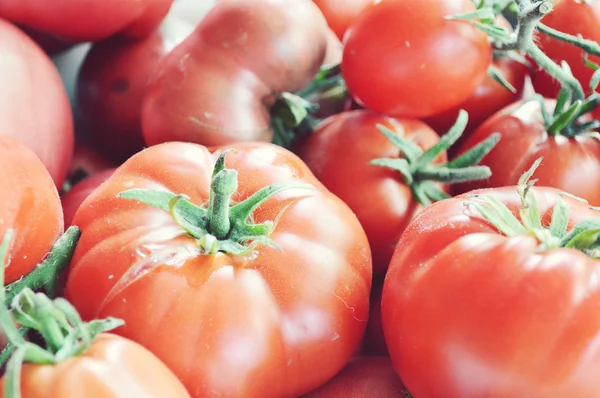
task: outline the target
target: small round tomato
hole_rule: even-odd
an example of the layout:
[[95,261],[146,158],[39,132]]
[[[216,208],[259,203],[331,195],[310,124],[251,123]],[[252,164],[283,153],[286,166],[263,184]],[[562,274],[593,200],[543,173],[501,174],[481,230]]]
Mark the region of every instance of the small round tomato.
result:
[[0,202],[0,241],[9,229],[13,229],[15,234],[11,244],[10,257],[10,262],[5,271],[5,284],[11,283],[32,271],[48,253],[57,239],[64,231],[63,216],[57,189],[46,169],[34,153],[14,138],[0,135],[0,191],[2,195]]
[[73,218],[78,209],[83,202],[94,190],[111,176],[116,169],[114,168],[110,168],[93,174],[77,183],[63,195],[62,194],[61,200],[64,216],[64,222],[65,226],[71,226]]
[[324,15],[330,27],[340,40],[344,39],[344,35],[348,29],[354,22],[360,13],[373,0],[314,0],[314,3],[317,5]]
[[472,0],[384,0],[371,3],[365,8],[345,35],[342,68],[344,78],[351,93],[357,101],[366,107],[388,115],[419,118],[431,116],[456,106],[467,99],[484,79],[492,59],[492,51],[487,36],[467,21],[447,20],[447,16],[473,11],[474,7]]

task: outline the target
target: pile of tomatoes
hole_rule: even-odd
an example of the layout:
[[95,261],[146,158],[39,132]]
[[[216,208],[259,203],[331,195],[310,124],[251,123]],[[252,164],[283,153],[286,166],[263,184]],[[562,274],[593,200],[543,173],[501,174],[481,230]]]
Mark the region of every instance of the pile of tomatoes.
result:
[[[186,0],[0,0],[0,274],[1,398],[76,397],[155,398],[248,397],[418,397],[600,397],[600,263],[600,119],[598,85],[600,81],[600,2],[573,0],[229,0],[192,4]],[[73,73],[57,69],[61,57],[78,52],[85,56]]]

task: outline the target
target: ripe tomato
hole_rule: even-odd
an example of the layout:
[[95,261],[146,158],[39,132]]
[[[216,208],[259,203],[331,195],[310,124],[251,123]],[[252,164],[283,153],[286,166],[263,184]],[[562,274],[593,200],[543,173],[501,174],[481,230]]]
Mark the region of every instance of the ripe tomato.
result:
[[389,356],[382,325],[381,304],[383,285],[383,278],[377,278],[373,280],[370,298],[370,304],[369,319],[365,333],[361,353],[366,356]]
[[367,108],[389,115],[422,118],[434,115],[456,106],[467,99],[483,81],[492,58],[491,46],[486,35],[466,21],[446,20],[446,16],[473,11],[474,7],[472,0],[382,0],[369,4],[358,17],[345,36],[342,72],[349,89],[356,100]]
[[73,152],[73,119],[68,99],[60,77],[51,61],[31,39],[10,23],[0,20],[0,53],[4,59],[0,64],[0,134],[13,136],[32,149],[45,165],[57,186],[61,187],[66,176]]
[[168,12],[173,0],[141,0],[133,1],[111,0],[3,0],[0,3],[0,17],[60,38],[76,42],[96,41],[103,39],[120,32],[135,37],[148,35],[152,32]]
[[[496,132],[501,133],[502,137],[498,144],[480,163],[492,169],[492,176],[486,180],[475,181],[454,186],[455,193],[462,193],[474,189],[515,185],[522,174],[529,169],[537,158],[544,157],[544,161],[537,171],[536,176],[541,186],[554,187],[588,200],[594,206],[600,205],[600,141],[594,136],[584,134],[571,138],[560,135],[554,136],[547,134],[538,101],[516,102],[498,112],[481,125],[458,150],[459,154],[466,151],[479,141]],[[555,104],[555,100],[547,100],[546,107],[551,111]]]
[[51,56],[59,53],[68,49],[73,46],[72,42],[61,39],[55,37],[21,25],[17,25],[19,29],[23,31],[43,49],[45,53]]
[[[230,169],[221,170],[211,184],[211,176],[217,156],[222,159],[224,147],[211,154],[205,147],[186,143],[168,143],[149,148],[133,156],[85,200],[72,222],[81,228],[82,236],[70,266],[66,294],[85,320],[111,315],[126,321],[118,333],[145,346],[169,366],[196,398],[212,395],[258,397],[265,396],[296,397],[318,387],[342,369],[360,343],[367,321],[372,269],[368,242],[355,216],[345,204],[322,186],[299,158],[282,148],[266,143],[235,144],[227,154],[226,164],[238,171],[240,185],[231,199],[239,203],[269,184],[293,182],[311,184],[315,189],[295,189],[277,194],[256,209],[251,217],[227,218],[234,226],[224,230],[213,226],[214,217],[195,217],[202,211],[195,207],[182,215],[173,207],[177,224],[166,209],[175,205],[172,200],[158,208],[117,195],[125,189],[141,188],[166,190],[187,196],[198,205],[207,204],[210,190],[222,214],[229,212],[223,191],[214,187],[220,176],[237,175]],[[253,237],[235,238],[245,222],[258,223],[251,226]],[[278,245],[279,251],[267,244],[245,248],[239,244],[247,239]],[[240,255],[231,251],[233,246],[250,252]],[[200,227],[207,218],[211,226]]]
[[115,36],[93,45],[86,57],[79,74],[77,89],[78,110],[80,111],[85,130],[101,150],[119,161],[123,161],[142,149],[144,145],[141,129],[141,111],[143,98],[148,80],[152,75],[161,59],[189,34],[194,28],[176,19],[167,18],[155,32],[147,38],[135,39]]
[[[487,195],[508,206],[507,212],[519,217],[521,199],[512,186],[497,189],[477,191],[463,196],[437,202],[420,213],[406,230],[396,249],[385,281],[382,302],[383,327],[393,363],[408,390],[416,397],[556,397],[569,396],[581,398],[596,397],[600,394],[596,370],[600,365],[600,350],[597,343],[600,329],[600,286],[596,282],[600,274],[599,263],[579,251],[571,248],[545,249],[531,232],[504,235],[477,211],[471,203],[483,203],[482,196]],[[555,204],[562,192],[552,188],[531,188],[538,204],[542,225],[549,225]],[[563,202],[571,213],[565,218],[567,231],[582,220],[597,219],[598,213],[586,204],[566,197]]]
[[76,212],[85,199],[101,184],[109,178],[113,174],[116,169],[115,168],[111,168],[96,173],[84,179],[77,183],[61,197],[61,201],[64,215],[64,222],[65,226],[71,226],[73,218]]
[[116,166],[115,163],[101,154],[86,140],[81,139],[76,142],[75,149],[69,171],[69,182],[76,183],[89,176],[104,170],[112,168]]
[[270,124],[269,109],[283,92],[298,90],[311,81],[320,68],[325,55],[327,25],[319,9],[311,1],[285,0],[230,0],[217,3],[196,28],[194,32],[163,59],[149,85],[144,100],[142,116],[143,135],[148,146],[170,141],[193,142],[211,146],[244,141],[270,141],[273,135]]
[[11,246],[9,264],[5,271],[5,284],[10,283],[31,272],[50,250],[58,237],[63,233],[63,216],[57,190],[45,167],[34,153],[14,138],[0,135],[0,191],[2,195],[0,202],[0,240],[10,228],[15,231]]
[[315,3],[323,13],[330,27],[340,40],[344,39],[344,35],[360,13],[372,0],[346,0],[342,1],[338,0],[314,0]]
[[356,357],[351,359],[344,369],[331,380],[324,385],[309,394],[305,395],[305,398],[396,398],[408,397],[407,393],[400,379],[394,370],[390,359],[386,357]]

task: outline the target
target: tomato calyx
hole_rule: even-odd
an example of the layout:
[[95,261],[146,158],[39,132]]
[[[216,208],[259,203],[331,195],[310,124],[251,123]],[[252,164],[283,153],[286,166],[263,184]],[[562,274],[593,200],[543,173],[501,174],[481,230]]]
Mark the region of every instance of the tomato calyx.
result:
[[256,224],[252,221],[252,215],[256,208],[273,196],[285,190],[292,189],[315,189],[312,185],[289,182],[277,183],[262,188],[240,203],[232,204],[231,196],[238,190],[238,171],[225,167],[225,156],[232,150],[226,150],[220,154],[216,162],[212,177],[209,202],[199,206],[189,201],[185,195],[180,195],[165,191],[141,189],[134,189],[121,192],[118,196],[124,198],[138,201],[153,207],[168,211],[176,223],[190,236],[196,239],[204,255],[205,254],[230,253],[236,255],[246,255],[251,253],[257,245],[265,245],[280,251],[279,246],[269,237],[274,229],[276,221],[266,221]]
[[400,172],[406,185],[410,186],[416,200],[424,206],[428,206],[434,202],[451,197],[442,190],[437,183],[444,183],[448,184],[485,179],[491,177],[491,170],[486,166],[478,166],[477,163],[491,151],[500,139],[500,133],[495,133],[457,158],[444,164],[431,164],[443,151],[448,150],[461,136],[468,122],[468,115],[466,111],[461,110],[454,126],[444,135],[440,139],[437,144],[426,151],[422,150],[418,145],[398,135],[383,125],[376,125],[380,132],[392,143],[398,148],[404,157],[400,158],[381,158],[372,160],[371,165],[390,168]]
[[[86,352],[98,334],[114,329],[124,324],[122,320],[111,318],[84,323],[74,307],[64,299],[60,298],[52,300],[47,295],[35,292],[29,288],[23,288],[11,301],[10,307],[4,304],[7,300],[7,293],[4,287],[4,270],[8,255],[8,248],[14,232],[10,229],[5,235],[0,246],[0,299],[3,303],[0,307],[0,325],[8,338],[12,353],[6,367],[6,380],[4,388],[4,396],[8,398],[20,398],[21,371],[23,363],[46,364],[55,364]],[[27,330],[36,330],[44,341],[45,347],[33,343],[25,340],[24,335]],[[22,325],[20,330],[17,324]]]
[[546,251],[561,248],[570,248],[578,250],[595,259],[600,258],[600,218],[584,221],[576,225],[571,231],[567,231],[570,211],[563,197],[568,197],[585,203],[583,199],[577,198],[567,193],[560,194],[553,209],[550,226],[543,226],[536,198],[530,193],[537,180],[530,180],[534,173],[541,163],[543,158],[538,158],[528,171],[523,174],[519,180],[517,190],[522,204],[519,210],[520,220],[509,210],[507,206],[495,197],[487,195],[471,195],[465,205],[472,206],[489,222],[499,231],[506,236],[512,236],[528,234],[536,238],[539,242],[538,251]]

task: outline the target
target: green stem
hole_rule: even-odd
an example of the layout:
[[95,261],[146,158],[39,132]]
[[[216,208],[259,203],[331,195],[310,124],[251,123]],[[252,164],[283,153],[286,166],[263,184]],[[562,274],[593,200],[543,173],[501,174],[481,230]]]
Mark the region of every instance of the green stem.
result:
[[231,197],[236,191],[238,187],[237,171],[228,169],[224,169],[215,176],[211,184],[211,199],[209,207],[209,224],[210,232],[218,239],[225,239],[228,235],[231,229],[231,222],[229,216]]
[[578,37],[568,34],[561,32],[546,25],[540,22],[537,26],[540,32],[554,39],[562,41],[580,48],[587,53],[593,55],[600,56],[600,45],[596,42],[592,40],[583,39],[580,34]]

